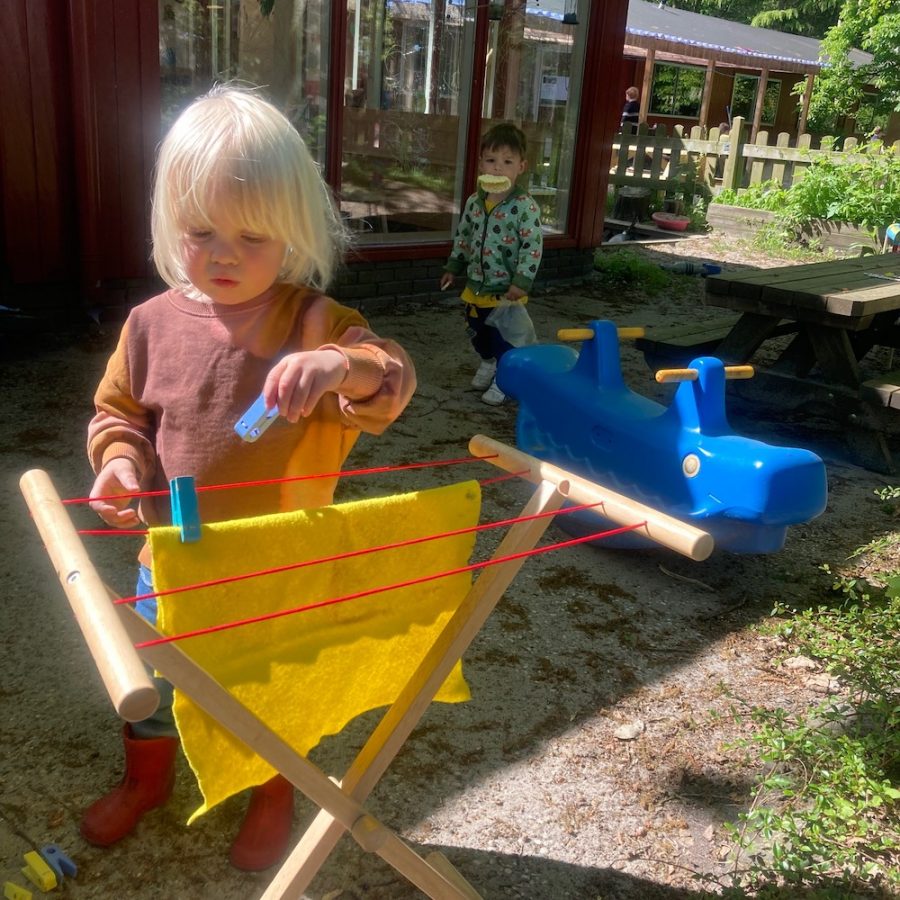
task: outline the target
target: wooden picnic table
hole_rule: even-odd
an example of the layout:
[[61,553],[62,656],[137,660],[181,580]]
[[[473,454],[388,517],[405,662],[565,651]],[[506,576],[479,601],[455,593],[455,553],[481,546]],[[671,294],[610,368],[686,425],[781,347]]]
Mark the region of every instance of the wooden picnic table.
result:
[[884,435],[900,426],[900,371],[871,373],[871,352],[878,347],[900,348],[900,259],[896,254],[870,255],[840,260],[720,274],[706,278],[704,305],[724,308],[736,314],[717,329],[713,325],[699,326],[693,331],[684,328],[667,344],[665,334],[648,335],[642,347],[649,361],[664,359],[670,347],[684,358],[697,350],[719,357],[728,364],[755,364],[758,373],[752,380],[732,383],[732,392],[745,401],[786,416],[819,418],[841,431],[857,462],[876,471],[893,472],[893,462]]

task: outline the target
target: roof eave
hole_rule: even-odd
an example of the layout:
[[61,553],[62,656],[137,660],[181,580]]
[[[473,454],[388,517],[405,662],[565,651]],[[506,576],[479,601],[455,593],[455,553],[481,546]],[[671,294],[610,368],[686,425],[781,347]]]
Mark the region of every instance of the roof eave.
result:
[[631,29],[626,29],[625,47],[634,47],[672,53],[677,55],[759,69],[764,68],[801,74],[816,74],[824,67],[821,62],[791,58],[770,56],[754,52],[743,52],[736,49],[679,40],[673,37],[638,33]]

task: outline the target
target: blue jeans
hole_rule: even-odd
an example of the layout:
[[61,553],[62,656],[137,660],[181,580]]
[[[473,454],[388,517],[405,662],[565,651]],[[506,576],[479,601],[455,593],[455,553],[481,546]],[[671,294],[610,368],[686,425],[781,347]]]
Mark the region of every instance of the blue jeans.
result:
[[[159,706],[152,716],[139,722],[132,723],[131,730],[134,736],[140,739],[164,737],[177,737],[178,733],[174,722],[173,709],[173,686],[166,679],[155,676],[153,668],[144,664],[160,696]],[[136,611],[151,624],[155,625],[157,620],[157,600],[155,597],[146,600],[138,601],[135,606]],[[152,593],[154,589],[150,570],[146,566],[140,565],[136,587],[136,595]]]
[[514,347],[504,340],[498,329],[485,323],[486,319],[494,309],[490,307],[479,307],[472,304],[465,304],[465,315],[468,335],[474,349],[483,360],[499,360],[508,351]]

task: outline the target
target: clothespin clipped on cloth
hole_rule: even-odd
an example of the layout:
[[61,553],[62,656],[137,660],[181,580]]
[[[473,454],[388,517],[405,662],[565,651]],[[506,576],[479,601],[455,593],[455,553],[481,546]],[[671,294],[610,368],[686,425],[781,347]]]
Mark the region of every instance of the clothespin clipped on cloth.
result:
[[180,535],[182,543],[196,542],[200,540],[201,534],[201,528],[195,482],[193,476],[178,476],[170,480],[170,496],[172,524],[180,528]]

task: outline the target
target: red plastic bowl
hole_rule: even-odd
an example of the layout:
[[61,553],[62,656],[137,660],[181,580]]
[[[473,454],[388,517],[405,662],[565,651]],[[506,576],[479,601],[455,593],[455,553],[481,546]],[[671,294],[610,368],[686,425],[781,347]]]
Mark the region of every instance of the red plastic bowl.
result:
[[666,212],[656,212],[651,215],[653,220],[661,229],[683,232],[688,228],[690,221],[688,217]]

